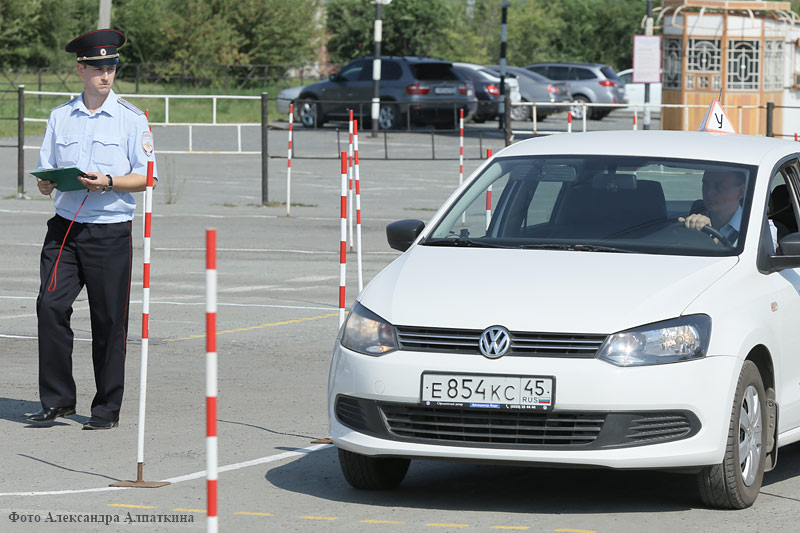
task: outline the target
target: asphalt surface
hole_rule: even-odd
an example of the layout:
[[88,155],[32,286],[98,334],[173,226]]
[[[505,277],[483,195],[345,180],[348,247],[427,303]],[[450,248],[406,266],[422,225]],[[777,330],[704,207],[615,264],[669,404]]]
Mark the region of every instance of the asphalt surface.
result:
[[[150,329],[144,480],[171,480],[170,486],[154,489],[109,489],[109,483],[136,478],[139,375],[141,356],[142,216],[137,211],[125,399],[119,428],[109,431],[82,432],[80,423],[88,419],[94,388],[91,366],[88,304],[83,292],[74,306],[74,371],[79,394],[77,414],[42,428],[26,423],[24,414],[38,409],[35,301],[38,287],[38,255],[53,204],[46,196],[17,201],[14,150],[0,150],[0,183],[7,192],[0,201],[0,247],[0,353],[4,359],[0,382],[0,466],[0,531],[156,531],[205,529],[205,292],[204,231],[211,226],[218,229],[219,477],[219,521],[221,531],[444,531],[513,529],[537,532],[795,531],[800,494],[800,444],[782,448],[777,469],[766,475],[762,492],[753,508],[732,513],[701,508],[691,478],[671,473],[539,469],[441,462],[415,461],[401,487],[389,492],[362,492],[349,487],[340,473],[335,448],[311,442],[327,435],[326,384],[330,354],[337,327],[339,208],[340,177],[334,128],[317,132],[296,130],[296,154],[327,159],[296,158],[292,165],[292,217],[283,205],[261,206],[261,158],[253,155],[161,155],[158,159],[162,179],[155,192],[153,211]],[[434,136],[436,160],[382,160],[385,141],[362,135],[363,270],[365,283],[399,254],[385,244],[385,224],[401,218],[429,219],[458,183],[458,137],[446,134]],[[285,201],[286,132],[276,128],[270,132],[270,201]],[[394,157],[422,158],[431,148],[430,134],[390,133],[386,142]],[[503,147],[502,138],[489,125],[466,140],[465,176],[479,164],[479,149]],[[185,135],[156,130],[156,149],[179,149]],[[210,129],[197,138],[212,147],[231,142],[229,132]],[[348,254],[347,304],[356,296],[355,253]],[[630,115],[611,115],[596,127],[629,127]],[[258,130],[243,137],[243,145],[259,146]],[[37,153],[26,152],[26,169],[35,169]],[[26,177],[27,190],[36,192],[32,176]]]

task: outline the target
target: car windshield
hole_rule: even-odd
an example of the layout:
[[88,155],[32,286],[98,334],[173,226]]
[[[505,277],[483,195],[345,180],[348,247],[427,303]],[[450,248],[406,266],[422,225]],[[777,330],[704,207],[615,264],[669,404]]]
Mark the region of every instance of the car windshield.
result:
[[[526,156],[498,158],[486,167],[461,194],[424,241],[422,245],[492,247],[708,256],[736,255],[742,251],[756,167],[709,161],[616,156],[582,156]],[[708,217],[712,224],[702,230],[690,229],[678,219],[691,215]]]

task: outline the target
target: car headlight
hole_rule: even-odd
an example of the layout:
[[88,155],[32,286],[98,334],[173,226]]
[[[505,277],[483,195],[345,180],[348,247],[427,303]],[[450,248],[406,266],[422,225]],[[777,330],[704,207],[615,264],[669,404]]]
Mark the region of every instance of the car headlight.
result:
[[352,310],[345,324],[341,342],[344,347],[363,354],[374,356],[379,356],[397,350],[398,345],[394,326],[357,302]]
[[705,357],[709,343],[711,328],[711,319],[708,315],[697,314],[647,325],[610,335],[597,353],[598,358],[618,366],[638,366],[677,362]]

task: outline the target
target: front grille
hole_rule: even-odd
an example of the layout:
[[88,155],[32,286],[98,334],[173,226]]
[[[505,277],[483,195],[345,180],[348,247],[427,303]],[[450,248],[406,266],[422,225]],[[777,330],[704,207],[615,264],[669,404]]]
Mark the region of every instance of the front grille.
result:
[[384,417],[389,431],[401,439],[419,439],[449,443],[465,443],[562,446],[584,446],[593,442],[601,431],[605,420],[605,414],[537,413],[493,410],[489,412],[471,409],[449,409],[421,406],[390,404],[378,404]]
[[[511,332],[511,346],[507,355],[515,356],[593,357],[605,340],[606,335],[521,332]],[[445,328],[428,328],[408,326],[397,326],[398,339],[401,349],[415,351],[480,355],[479,342],[483,330],[453,329]]]
[[692,425],[689,419],[683,413],[659,413],[649,416],[643,416],[633,419],[626,438],[634,442],[650,444],[664,440],[673,440],[681,438],[689,434],[692,430]]
[[655,411],[562,411],[540,412],[497,409],[443,407],[411,403],[388,402],[341,395],[336,398],[335,413],[337,420],[353,430],[382,439],[430,444],[505,449],[596,449],[629,447],[656,444],[690,438],[700,432],[701,424],[696,415],[689,410]]

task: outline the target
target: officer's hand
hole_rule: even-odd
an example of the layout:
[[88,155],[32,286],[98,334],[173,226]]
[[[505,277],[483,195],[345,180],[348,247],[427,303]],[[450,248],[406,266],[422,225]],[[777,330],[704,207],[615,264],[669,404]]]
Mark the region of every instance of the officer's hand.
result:
[[108,180],[106,176],[98,172],[90,172],[85,175],[78,178],[90,191],[99,191],[103,190],[107,184]]
[[55,188],[56,183],[41,179],[37,178],[37,186],[41,194],[46,195],[50,195]]
[[708,216],[701,214],[692,214],[687,217],[679,217],[678,220],[679,222],[683,222],[687,228],[691,229],[700,230],[704,227],[711,224],[711,220]]

